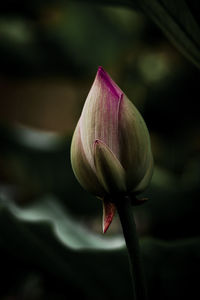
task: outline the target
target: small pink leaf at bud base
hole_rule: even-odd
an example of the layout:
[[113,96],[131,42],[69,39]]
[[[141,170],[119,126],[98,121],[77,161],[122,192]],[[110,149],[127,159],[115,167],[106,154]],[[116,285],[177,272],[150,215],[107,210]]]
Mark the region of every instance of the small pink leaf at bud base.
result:
[[[79,182],[85,189],[101,199],[112,199],[109,205],[108,200],[104,201],[104,231],[106,231],[114,215],[114,199],[120,195],[125,197],[129,196],[133,198],[147,187],[152,177],[153,163],[150,141],[148,130],[144,121],[138,110],[106,72],[100,66],[85,103],[78,123],[73,136],[71,147],[71,161],[73,170]],[[137,205],[143,201],[135,200]]]
[[110,225],[114,216],[116,208],[114,204],[113,203],[103,199],[103,233],[107,233],[106,232]]

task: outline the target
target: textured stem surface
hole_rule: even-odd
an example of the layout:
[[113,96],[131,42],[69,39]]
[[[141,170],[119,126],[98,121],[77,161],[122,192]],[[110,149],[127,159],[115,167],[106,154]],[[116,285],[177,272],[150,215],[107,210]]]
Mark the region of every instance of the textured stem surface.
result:
[[147,295],[145,285],[143,269],[142,264],[142,259],[141,257],[139,241],[136,229],[131,202],[129,198],[125,198],[123,199],[118,199],[116,205],[124,235],[129,256],[130,268],[132,278],[133,288],[134,299],[141,300],[147,300]]

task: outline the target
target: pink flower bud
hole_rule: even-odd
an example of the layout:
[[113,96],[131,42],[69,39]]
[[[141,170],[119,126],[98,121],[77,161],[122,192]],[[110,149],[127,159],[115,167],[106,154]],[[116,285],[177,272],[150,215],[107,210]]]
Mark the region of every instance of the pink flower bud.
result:
[[[104,199],[114,198],[118,195],[122,195],[126,196],[139,193],[145,189],[149,183],[152,175],[153,163],[150,141],[148,130],[142,117],[136,108],[132,103],[105,71],[99,67],[96,77],[86,100],[79,120],[73,136],[71,148],[71,159],[73,171],[81,185],[87,190],[96,196]],[[108,227],[112,219],[114,212],[114,204],[105,199],[104,207],[104,230]],[[105,222],[109,219],[109,224]]]

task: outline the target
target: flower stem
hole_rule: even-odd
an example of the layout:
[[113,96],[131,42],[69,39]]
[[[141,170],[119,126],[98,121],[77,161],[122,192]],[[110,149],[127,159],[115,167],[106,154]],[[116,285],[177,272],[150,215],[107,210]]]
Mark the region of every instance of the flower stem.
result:
[[134,300],[147,300],[147,296],[144,279],[144,275],[142,265],[142,261],[138,236],[137,234],[135,222],[132,209],[131,201],[129,198],[121,199],[121,198],[116,201],[116,205],[122,228],[129,256],[130,269],[132,280]]

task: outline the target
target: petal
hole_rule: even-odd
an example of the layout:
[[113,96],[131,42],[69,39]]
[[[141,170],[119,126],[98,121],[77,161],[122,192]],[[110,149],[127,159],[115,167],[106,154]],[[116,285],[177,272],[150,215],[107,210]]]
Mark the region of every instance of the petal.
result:
[[98,179],[94,171],[91,167],[87,159],[82,146],[82,142],[81,140],[79,123],[78,123],[76,128],[72,139],[71,150],[71,162],[74,173],[81,185],[88,191],[97,196],[101,196],[105,194],[105,190],[103,188],[100,184]]
[[118,87],[104,70],[100,67],[99,68],[95,80],[89,93],[87,98],[81,115],[80,122],[81,138],[83,142],[83,148],[87,158],[89,162],[94,170],[93,145],[95,140],[100,140],[104,142],[111,150],[115,155],[115,156],[119,158],[119,151],[118,128],[118,123],[119,107],[121,99],[123,94],[119,87]]
[[94,160],[96,171],[96,173],[100,183],[109,194],[115,195],[121,192],[122,193],[126,191],[125,178],[125,172],[122,166],[117,158],[114,154],[107,146],[105,143],[99,140],[96,140],[94,144]]
[[151,163],[152,159],[151,147],[150,143],[150,139],[147,127],[142,117],[139,112],[130,100],[124,95],[120,104],[119,117],[119,136],[121,148],[120,151],[120,161],[126,172],[127,189],[131,190],[139,184],[144,177]]
[[116,208],[114,204],[104,199],[103,200],[103,225],[102,223],[103,227],[103,233],[107,233],[106,232],[108,229],[113,219],[116,209]]
[[148,169],[147,170],[144,176],[140,182],[131,192],[132,193],[136,194],[140,193],[145,190],[149,183],[151,179],[153,172],[153,166],[154,162],[153,161],[153,157],[151,157],[151,158]]

